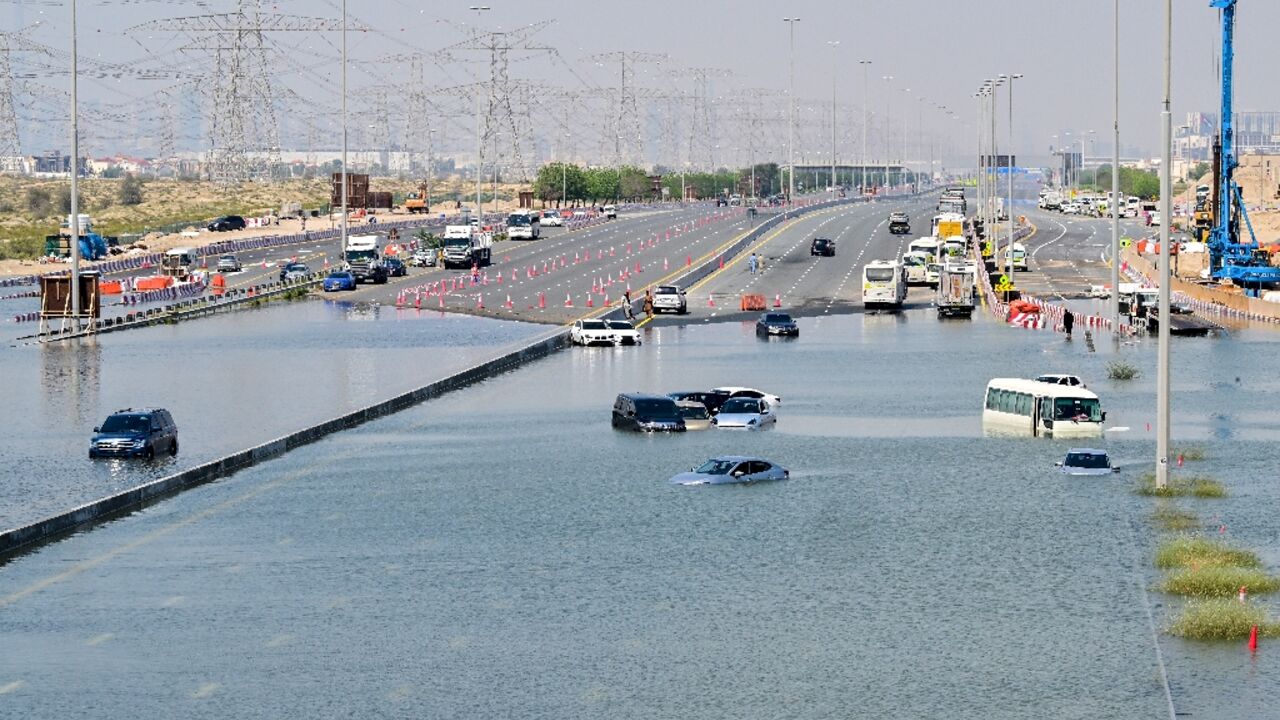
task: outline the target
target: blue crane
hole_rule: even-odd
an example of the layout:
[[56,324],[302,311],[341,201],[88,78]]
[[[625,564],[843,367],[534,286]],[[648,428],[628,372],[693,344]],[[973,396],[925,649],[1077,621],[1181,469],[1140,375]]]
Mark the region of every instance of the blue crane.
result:
[[[1234,34],[1237,0],[1210,0],[1210,7],[1221,10],[1222,49],[1219,157],[1219,167],[1215,178],[1216,202],[1215,221],[1209,236],[1210,272],[1214,279],[1228,279],[1254,293],[1264,284],[1280,282],[1280,268],[1272,267],[1265,251],[1259,248],[1239,187],[1232,178],[1238,164],[1234,143],[1233,90]],[[1242,243],[1241,222],[1248,231],[1248,240]]]

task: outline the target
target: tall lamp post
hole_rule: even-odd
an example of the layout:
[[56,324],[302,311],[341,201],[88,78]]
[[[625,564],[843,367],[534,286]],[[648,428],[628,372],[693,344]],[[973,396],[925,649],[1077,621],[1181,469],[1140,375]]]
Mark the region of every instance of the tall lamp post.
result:
[[71,163],[70,214],[68,228],[70,234],[71,256],[72,263],[70,279],[72,326],[75,331],[79,331],[81,327],[82,299],[80,293],[80,237],[78,183],[79,168],[78,105],[78,68],[76,0],[70,0],[71,20]]
[[[1172,184],[1171,180],[1172,142],[1171,95],[1172,17],[1172,0],[1165,0],[1164,69],[1163,96],[1161,118],[1161,212],[1159,266],[1157,404],[1157,435],[1156,488],[1167,488],[1170,432],[1170,328],[1169,318],[1171,274],[1170,269],[1170,238]],[[1229,208],[1223,207],[1220,212],[1230,212]]]
[[340,244],[341,260],[345,261],[346,257],[348,234],[348,138],[347,103],[347,2],[343,0],[342,5],[342,19],[341,42],[342,57],[341,80],[341,119],[342,127],[341,170],[341,195]]
[[890,145],[890,102],[892,93],[889,84],[895,78],[887,75],[881,77],[886,83],[886,88],[885,99],[886,109],[884,121],[885,128],[884,141],[884,161],[885,169],[884,186],[887,194],[889,188],[890,166],[890,158],[891,154]]
[[1014,223],[1013,202],[1013,100],[1013,90],[1014,80],[1022,78],[1022,74],[1014,73],[1000,76],[1008,81],[1008,147],[1006,151],[1009,155],[1009,161],[1006,165],[1008,177],[1007,181],[1008,205],[1006,209],[1008,217],[1008,250],[1007,269],[1008,275],[1012,280],[1014,271],[1013,262]]
[[1120,34],[1119,14],[1120,0],[1114,0],[1114,57],[1113,155],[1112,174],[1112,201],[1110,205],[1112,213],[1111,271],[1110,313],[1112,318],[1113,337],[1118,343],[1120,322],[1118,289],[1119,281],[1119,254],[1120,236],[1119,215],[1121,204],[1119,185],[1120,132],[1119,127],[1119,42]]
[[[481,198],[483,174],[483,164],[482,160],[483,146],[481,131],[481,96],[479,83],[477,83],[476,92],[476,105],[475,109],[477,149],[476,164],[476,206],[477,220],[483,225],[483,208],[481,204]],[[490,6],[472,5],[468,9],[476,12],[477,19],[475,31],[478,40],[480,33],[480,18],[483,12],[491,10]]]
[[828,46],[832,48],[832,60],[831,64],[832,72],[831,130],[831,173],[830,184],[833,197],[835,196],[836,190],[836,85],[837,49],[841,41],[835,40],[826,42]]
[[868,60],[861,60],[858,64],[862,66],[864,78],[864,91],[862,99],[863,120],[862,125],[862,144],[860,178],[860,192],[865,195],[867,185],[866,178],[866,172],[868,165],[867,145],[869,114],[869,94],[868,71],[872,61]]
[[788,98],[789,121],[788,126],[788,165],[789,185],[787,205],[789,210],[795,201],[794,195],[795,187],[794,142],[795,107],[794,58],[794,26],[802,19],[798,17],[784,17],[783,21],[787,23],[789,28],[790,47],[789,52],[789,80],[790,84]]

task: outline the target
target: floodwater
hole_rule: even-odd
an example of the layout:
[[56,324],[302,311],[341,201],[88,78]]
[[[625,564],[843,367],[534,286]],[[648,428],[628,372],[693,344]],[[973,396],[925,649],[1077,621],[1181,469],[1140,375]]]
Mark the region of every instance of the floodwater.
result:
[[[998,326],[988,320],[938,322],[928,311],[802,319],[799,340],[763,342],[741,323],[655,328],[642,348],[569,350],[516,372],[339,435],[25,556],[0,569],[0,699],[15,717],[61,717],[89,706],[102,716],[286,718],[336,717],[721,718],[1160,718],[1169,716],[1146,608],[1162,628],[1175,602],[1152,592],[1150,502],[1129,490],[1152,456],[1154,352],[1146,343],[1119,347]],[[1180,339],[1175,345],[1175,436],[1209,449],[1204,467],[1231,486],[1229,500],[1181,501],[1277,566],[1273,442],[1278,438],[1275,335],[1243,332],[1230,339]],[[982,438],[979,408],[987,379],[1052,371],[1080,373],[1102,398],[1114,431],[1100,441],[1126,469],[1112,478],[1065,478],[1053,470],[1068,446],[1062,442]],[[1161,635],[1175,707],[1196,717],[1254,718],[1272,715],[1280,668],[1268,645],[1252,659],[1242,645],[1183,643]],[[608,408],[619,390],[670,391],[734,384],[759,387],[784,397],[776,430],[649,436],[610,430]],[[714,454],[756,453],[791,469],[790,481],[755,486],[674,487],[666,479]],[[1112,383],[1102,370],[1117,353],[1148,370],[1137,382]],[[306,383],[321,389],[337,370]]]
[[[498,349],[547,331],[547,327],[374,305],[311,300],[207,317],[182,323],[107,334],[91,340],[0,348],[0,377],[5,378],[5,432],[0,435],[0,463],[9,481],[0,484],[0,528],[13,527],[252,446],[420,386],[496,354]],[[180,455],[151,462],[136,460],[88,460],[87,453],[92,430],[115,409],[156,405],[170,409],[179,425]]]

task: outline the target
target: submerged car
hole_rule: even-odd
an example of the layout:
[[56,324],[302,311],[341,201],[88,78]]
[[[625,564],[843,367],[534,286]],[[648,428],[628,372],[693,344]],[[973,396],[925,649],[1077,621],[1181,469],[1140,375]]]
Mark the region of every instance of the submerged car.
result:
[[570,334],[571,341],[575,344],[584,346],[601,345],[615,345],[615,332],[608,326],[604,320],[594,319],[577,320],[572,327]]
[[705,407],[711,415],[715,415],[719,409],[730,397],[730,393],[699,391],[681,391],[669,393],[667,396],[677,401],[688,401],[700,403]]
[[1080,377],[1076,375],[1053,373],[1039,375],[1034,379],[1038,382],[1043,382],[1053,384],[1083,388],[1087,387]]
[[699,402],[687,400],[677,400],[676,405],[680,415],[684,422],[687,431],[711,429],[711,416],[706,406]]
[[724,394],[730,398],[744,397],[747,398],[764,399],[774,406],[780,405],[782,401],[782,397],[752,388],[732,386],[724,386],[726,387],[713,388],[711,392]]
[[330,292],[348,290],[353,291],[357,289],[357,284],[356,279],[353,274],[348,271],[342,270],[334,270],[324,280],[322,285],[323,291]]
[[758,429],[776,422],[777,416],[768,400],[744,397],[735,397],[725,402],[711,423],[719,428],[735,428]]
[[94,435],[91,440],[88,454],[90,459],[112,457],[144,457],[149,459],[162,452],[167,452],[172,456],[178,453],[177,427],[169,411],[162,408],[135,409],[129,408],[117,411],[108,417],[100,427],[94,428]]
[[798,326],[788,313],[767,312],[762,314],[756,323],[756,335],[797,337],[799,333]]
[[1078,476],[1093,476],[1108,475],[1114,472],[1119,472],[1119,468],[1112,465],[1106,450],[1087,448],[1072,448],[1068,452],[1064,460],[1055,464],[1063,474]]
[[626,320],[606,319],[604,322],[609,330],[614,333],[614,343],[622,345],[637,345],[641,344],[641,340],[640,333],[631,322]]
[[612,428],[645,432],[684,432],[686,427],[675,401],[663,396],[648,395],[641,393],[622,393],[617,396],[611,414]]
[[700,466],[676,475],[669,480],[670,484],[685,485],[741,484],[768,481],[783,480],[789,478],[790,471],[763,458],[746,456],[720,456],[711,458]]

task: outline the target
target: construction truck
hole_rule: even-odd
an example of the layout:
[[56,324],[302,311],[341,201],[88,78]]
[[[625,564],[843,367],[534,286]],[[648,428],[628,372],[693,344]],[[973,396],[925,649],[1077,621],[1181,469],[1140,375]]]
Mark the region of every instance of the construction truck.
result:
[[348,236],[343,256],[346,267],[353,275],[357,284],[363,281],[381,284],[388,282],[388,270],[382,259],[381,250],[384,238],[381,234]]
[[935,302],[939,318],[956,316],[971,317],[974,307],[975,269],[973,265],[946,263],[940,268]]
[[162,271],[164,275],[173,277],[180,281],[187,281],[200,262],[197,250],[189,247],[177,247],[166,251],[161,259]]
[[450,225],[445,228],[443,240],[443,258],[445,269],[468,268],[474,266],[483,267],[491,264],[492,234],[467,225]]

